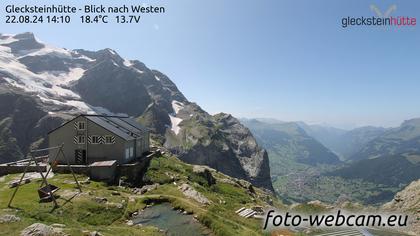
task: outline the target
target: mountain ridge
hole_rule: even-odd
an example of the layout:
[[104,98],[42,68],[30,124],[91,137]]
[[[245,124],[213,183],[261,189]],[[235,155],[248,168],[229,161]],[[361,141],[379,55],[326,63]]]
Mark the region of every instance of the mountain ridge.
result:
[[[70,117],[80,113],[125,114],[135,118],[149,127],[153,133],[153,138],[172,151],[185,155],[199,151],[208,161],[212,158],[208,153],[215,152],[220,154],[226,162],[237,160],[239,164],[229,172],[233,177],[239,177],[272,191],[272,187],[269,173],[268,158],[263,150],[253,141],[253,135],[236,120],[232,119],[230,123],[225,123],[217,116],[211,116],[196,104],[189,102],[168,77],[159,71],[150,69],[138,60],[128,60],[121,57],[113,49],[103,49],[95,52],[80,49],[74,50],[63,49],[39,42],[31,32],[14,35],[0,34],[0,84],[5,96],[10,95],[17,97],[17,102],[14,111],[20,111],[21,101],[29,100],[32,108],[38,108],[39,115],[33,117],[29,112],[26,117],[37,120],[28,122],[29,127],[18,121],[22,114],[7,110],[0,115],[1,136],[0,149],[0,158],[2,162],[13,160],[26,153],[30,147],[41,147],[46,145],[46,134],[50,120],[54,120],[53,126],[57,126]],[[243,149],[250,151],[243,157],[244,150],[238,149],[238,137],[252,142],[245,143]],[[37,133],[29,136],[23,132],[40,126]],[[225,156],[224,145],[232,150]],[[198,160],[183,158],[197,164]],[[200,124],[200,130],[195,129],[194,124]],[[220,130],[231,131],[231,136]],[[215,139],[219,145],[210,145]],[[202,136],[198,139],[194,137],[197,133]],[[210,167],[217,169],[216,164]],[[8,106],[4,102],[1,106]],[[189,122],[189,127],[185,126]]]
[[420,153],[420,146],[418,145],[420,142],[420,118],[413,118],[405,121],[398,127],[386,130],[386,132],[367,143],[363,148],[352,157],[353,160],[358,160],[369,159],[383,156],[416,153]]
[[[308,135],[304,129],[300,125],[295,122],[271,123],[266,123],[256,120],[243,120],[244,124],[249,127],[263,146],[267,147],[271,145],[289,146],[291,147],[295,145],[304,147],[308,150],[312,147],[311,151],[306,151],[300,152],[296,149],[292,155],[296,157],[296,161],[303,164],[315,165],[318,164],[336,164],[340,163],[338,157],[316,140]],[[266,136],[270,136],[270,139]]]

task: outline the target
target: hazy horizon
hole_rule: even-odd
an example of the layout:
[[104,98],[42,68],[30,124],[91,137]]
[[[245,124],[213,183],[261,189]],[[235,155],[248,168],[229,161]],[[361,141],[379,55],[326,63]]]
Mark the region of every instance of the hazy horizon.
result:
[[[152,4],[166,6],[166,13],[162,15],[149,15],[144,17],[140,25],[83,25],[75,23],[66,26],[42,24],[17,25],[0,23],[3,33],[21,33],[27,31],[33,32],[43,42],[65,48],[95,50],[106,48],[114,48],[123,58],[140,60],[149,67],[167,74],[189,100],[198,104],[209,113],[226,112],[238,117],[273,117],[279,120],[292,121],[302,121],[312,124],[322,124],[347,129],[366,125],[388,127],[397,127],[405,120],[420,117],[420,94],[418,90],[420,86],[420,60],[420,36],[417,26],[404,28],[356,27],[342,28],[340,21],[344,17],[374,16],[369,4],[374,4],[383,11],[394,3],[398,8],[393,14],[420,18],[420,1],[361,1],[342,2],[328,0],[320,2],[298,1],[226,1],[198,2],[191,0],[182,0],[177,2],[167,1]],[[47,0],[43,3],[63,4],[69,1],[57,0]],[[74,5],[83,5],[83,0],[73,0]],[[114,1],[104,0],[91,2],[106,4]],[[22,2],[5,0],[2,5]],[[120,3],[134,4],[139,2],[128,0]]]
[[333,124],[325,122],[314,122],[302,120],[283,120],[278,118],[270,117],[237,117],[238,119],[243,120],[245,119],[250,120],[257,119],[255,120],[260,120],[265,121],[263,120],[288,123],[291,122],[302,122],[308,125],[314,125],[333,128],[345,130],[349,131],[350,130],[363,127],[368,127],[391,128],[396,128],[400,126],[403,122],[408,120],[420,118],[420,117],[414,117],[402,120],[401,122],[393,126],[374,125],[370,124],[363,124],[359,125],[350,123],[341,123]]

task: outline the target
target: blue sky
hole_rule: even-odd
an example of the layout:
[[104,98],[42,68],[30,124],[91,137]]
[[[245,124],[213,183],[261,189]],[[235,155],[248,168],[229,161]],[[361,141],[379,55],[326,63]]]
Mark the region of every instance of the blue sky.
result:
[[[397,4],[397,10],[391,15],[416,17],[420,21],[420,2],[415,0],[395,1],[368,1],[364,0],[330,1],[231,0],[227,1],[215,0],[202,1],[192,0],[164,1],[121,1],[91,0],[90,4],[138,4],[143,3],[166,6],[166,13],[161,15],[145,15],[139,25],[83,25],[76,23],[65,25],[9,25],[1,23],[1,33],[34,32],[38,38],[51,44],[72,49],[79,48],[94,50],[105,48],[113,48],[126,58],[142,60],[148,67],[160,70],[172,79],[189,100],[196,102],[211,113],[222,112],[231,113],[238,117],[269,117],[287,121],[298,120],[314,123],[324,123],[339,127],[351,127],[365,125],[395,126],[407,119],[420,116],[420,39],[419,26],[402,28],[378,27],[353,27],[342,29],[341,18],[345,17],[374,16],[369,5],[374,4],[384,12],[390,5]],[[41,3],[84,5],[86,1],[76,0],[70,1],[48,0]],[[0,3],[2,9],[11,2],[23,4],[36,1],[6,0]]]

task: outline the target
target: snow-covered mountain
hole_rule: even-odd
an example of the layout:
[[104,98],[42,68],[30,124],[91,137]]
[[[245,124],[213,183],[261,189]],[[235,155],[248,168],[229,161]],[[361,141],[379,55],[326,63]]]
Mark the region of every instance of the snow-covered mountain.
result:
[[0,34],[0,163],[20,158],[27,153],[30,147],[46,146],[45,136],[48,131],[76,114],[83,113],[99,113],[126,114],[137,119],[152,130],[153,137],[179,156],[183,160],[191,163],[208,165],[229,175],[248,180],[258,186],[272,190],[267,153],[258,146],[248,129],[241,125],[238,120],[227,114],[210,115],[194,103],[189,102],[168,77],[159,71],[151,70],[139,61],[123,59],[112,48],[98,51],[70,50],[49,45],[41,42],[31,32],[14,35]]
[[68,107],[75,111],[82,111],[87,112],[91,110],[87,104],[83,102],[78,94],[69,89],[69,84],[80,79],[83,75],[87,68],[88,64],[92,64],[93,60],[76,52],[45,45],[38,42],[31,33],[16,35],[0,35],[0,69],[1,79],[6,82],[10,86],[21,89],[26,92],[32,93],[45,104],[63,107]]

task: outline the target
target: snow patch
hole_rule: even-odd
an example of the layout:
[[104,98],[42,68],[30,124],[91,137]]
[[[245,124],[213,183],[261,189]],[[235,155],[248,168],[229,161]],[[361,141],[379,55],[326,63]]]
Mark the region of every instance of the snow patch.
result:
[[17,39],[13,38],[13,35],[2,35],[0,36],[5,38],[1,39],[0,40],[0,45],[2,45],[12,43],[18,41]]
[[116,52],[114,50],[110,49],[107,50],[113,55],[116,55]]
[[92,111],[91,107],[90,107],[85,103],[81,101],[71,100],[67,101],[66,100],[65,104],[71,106],[75,107],[81,110],[82,111],[87,112]]
[[157,76],[155,76],[155,79],[158,81],[160,81],[160,78]]
[[[32,50],[28,52],[29,51],[22,51],[19,53],[23,56],[41,56],[48,55],[57,57],[62,58],[72,58],[71,53],[71,51],[66,49],[60,48],[54,46],[48,45],[44,45],[44,47],[40,49]],[[22,55],[22,54],[26,54],[27,55]]]
[[147,107],[145,110],[146,110],[150,109],[153,105],[155,103],[151,102]]
[[95,62],[96,60],[97,59],[93,59],[84,55],[80,55],[78,58],[78,59],[82,59],[90,62]]
[[65,89],[61,87],[57,86],[53,85],[55,86],[52,86],[51,90],[54,94],[55,95],[59,97],[64,97],[74,99],[80,99],[80,96],[72,91],[68,89]]
[[127,59],[124,59],[123,63],[126,67],[130,67],[131,68],[137,72],[141,74],[142,74],[145,72],[138,69],[139,68],[134,67],[134,63]]
[[95,62],[96,60],[97,59],[93,59],[87,56],[82,54],[77,51],[72,50],[72,51],[69,52],[73,54],[74,54],[76,58],[77,59],[81,59],[91,62]]
[[177,135],[179,132],[181,128],[180,129],[179,125],[183,120],[181,118],[175,117],[171,115],[169,115],[171,122],[171,130]]
[[177,135],[179,132],[181,128],[180,129],[179,124],[184,120],[175,116],[179,113],[179,111],[183,109],[185,105],[184,104],[184,103],[174,100],[172,102],[172,108],[174,112],[172,115],[169,115],[171,122],[171,130]]
[[60,72],[56,73],[52,72],[44,72],[39,75],[43,77],[49,82],[55,85],[67,85],[71,82],[80,79],[83,75],[85,71],[84,69],[80,68],[71,68],[69,72],[68,73],[64,72]]
[[8,34],[7,33],[5,34],[1,34],[0,32],[0,36],[14,37],[16,35],[12,34]]
[[130,67],[132,68],[137,72],[141,74],[145,73],[144,72],[134,67]]
[[133,65],[130,60],[125,59],[123,63],[125,66],[130,67]]
[[113,65],[117,67],[119,67],[119,66],[113,59],[112,61]]
[[175,115],[178,114],[179,111],[184,108],[184,104],[181,102],[174,100],[172,102],[172,107],[175,113]]
[[137,72],[141,74],[142,74],[145,72],[138,69],[139,68],[134,67],[134,65],[130,60],[124,59],[123,63],[126,67],[130,67],[131,68]]

